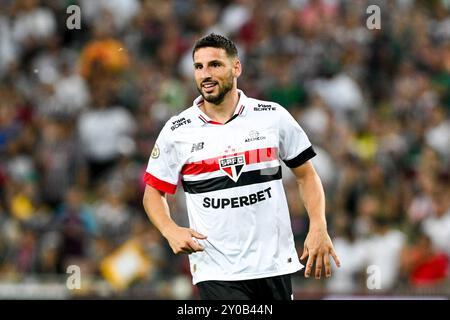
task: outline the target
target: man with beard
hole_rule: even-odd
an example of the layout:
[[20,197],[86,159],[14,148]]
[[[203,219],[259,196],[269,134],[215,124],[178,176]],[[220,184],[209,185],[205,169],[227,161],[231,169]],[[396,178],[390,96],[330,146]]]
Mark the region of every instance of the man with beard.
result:
[[[308,212],[310,223],[301,259],[308,257],[304,276],[309,277],[315,263],[315,277],[320,279],[323,266],[327,277],[331,276],[330,256],[340,265],[327,230],[325,214],[325,198],[322,185],[310,159],[315,156],[311,143],[303,130],[286,109],[276,103],[249,98],[236,86],[242,69],[235,45],[228,39],[220,35],[210,34],[196,42],[193,50],[194,76],[200,95],[190,107],[168,121],[159,135],[150,157],[144,179],[147,184],[143,200],[144,207],[151,221],[167,240],[175,254],[188,254],[193,282],[198,287],[201,299],[293,299],[290,275],[303,267],[298,258],[292,232],[288,207],[281,179],[281,160],[292,170],[296,177],[300,196]],[[166,199],[166,193],[174,194],[180,179],[185,192],[190,228],[178,226],[171,218]]]

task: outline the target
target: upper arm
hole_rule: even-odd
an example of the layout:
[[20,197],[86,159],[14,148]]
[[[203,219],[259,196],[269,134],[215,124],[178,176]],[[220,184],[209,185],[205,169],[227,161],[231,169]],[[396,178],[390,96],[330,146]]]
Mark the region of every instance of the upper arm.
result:
[[290,168],[296,168],[302,165],[316,155],[309,140],[309,139],[304,131],[298,123],[287,110],[280,106],[278,107],[279,119],[279,155],[281,160]]
[[152,186],[147,184],[145,188],[144,195],[144,201],[149,199],[155,196],[159,196],[164,198],[166,197],[166,193],[153,187]]
[[175,194],[179,178],[179,174],[181,170],[181,163],[178,159],[177,152],[175,145],[171,138],[172,134],[166,125],[160,133],[156,141],[153,149],[150,155],[146,171],[144,175],[144,182],[148,185],[162,192],[166,193]]
[[166,193],[155,188],[150,185],[147,184],[145,188],[143,199],[143,205],[145,209],[148,209],[157,202],[162,202],[166,201]]
[[297,167],[291,168],[291,170],[295,176],[297,180],[298,181],[302,181],[306,178],[312,176],[317,175],[315,169],[311,160],[309,160]]

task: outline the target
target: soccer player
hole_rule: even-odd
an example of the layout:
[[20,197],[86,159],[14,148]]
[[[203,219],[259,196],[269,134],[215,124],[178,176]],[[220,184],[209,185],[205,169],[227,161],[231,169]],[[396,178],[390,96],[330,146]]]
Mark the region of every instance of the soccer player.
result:
[[[316,155],[306,134],[289,112],[277,103],[257,100],[246,96],[236,85],[242,69],[234,43],[222,35],[211,34],[195,42],[193,58],[195,80],[200,95],[190,107],[168,121],[160,133],[150,157],[144,179],[146,183],[143,205],[151,221],[167,240],[175,254],[188,254],[193,281],[198,288],[201,299],[293,299],[290,275],[303,267],[299,260],[294,243],[287,203],[282,183],[280,159],[292,170],[296,177],[300,196],[308,213],[310,224],[301,259],[308,257],[304,276],[309,277],[315,263],[315,277],[320,278],[324,267],[326,277],[331,276],[331,257],[340,265],[327,230],[323,187],[310,159]],[[179,178],[185,192],[190,228],[178,226],[171,218],[165,195],[175,193]]]

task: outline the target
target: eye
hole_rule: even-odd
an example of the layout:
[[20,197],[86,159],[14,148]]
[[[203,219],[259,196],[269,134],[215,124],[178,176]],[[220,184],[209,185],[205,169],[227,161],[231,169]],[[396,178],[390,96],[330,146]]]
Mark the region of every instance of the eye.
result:
[[201,69],[202,67],[202,65],[196,65],[193,67],[197,70]]
[[214,67],[220,67],[220,64],[217,62],[215,62],[211,65]]

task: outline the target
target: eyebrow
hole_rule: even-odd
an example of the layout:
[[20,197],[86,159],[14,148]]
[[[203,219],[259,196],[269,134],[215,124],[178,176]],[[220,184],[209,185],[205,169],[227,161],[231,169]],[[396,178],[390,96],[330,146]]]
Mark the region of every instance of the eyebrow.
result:
[[[213,64],[214,63],[222,64],[222,65],[224,64],[222,60],[220,60],[214,59],[216,60],[212,60],[207,63],[209,65]],[[199,62],[194,62],[194,66],[201,65],[203,64]]]

